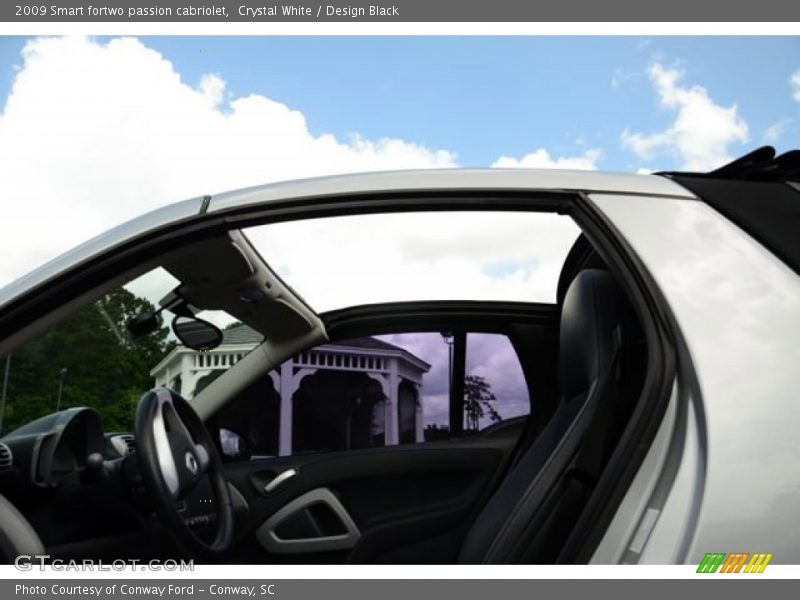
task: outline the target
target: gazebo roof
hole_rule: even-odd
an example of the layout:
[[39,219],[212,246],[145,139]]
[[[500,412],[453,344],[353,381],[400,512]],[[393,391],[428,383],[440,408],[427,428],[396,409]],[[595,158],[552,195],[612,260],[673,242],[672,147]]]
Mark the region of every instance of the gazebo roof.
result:
[[262,342],[264,338],[262,334],[247,325],[242,324],[223,331],[223,339],[220,345],[247,344],[257,344]]

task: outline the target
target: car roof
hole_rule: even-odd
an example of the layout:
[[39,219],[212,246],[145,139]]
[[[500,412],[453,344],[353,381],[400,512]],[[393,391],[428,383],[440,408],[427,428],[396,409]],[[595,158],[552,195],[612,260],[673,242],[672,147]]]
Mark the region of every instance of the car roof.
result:
[[615,193],[695,199],[692,192],[665,177],[592,171],[521,169],[438,169],[377,172],[330,176],[269,184],[177,202],[152,211],[111,229],[57,257],[0,289],[0,308],[27,291],[37,287],[67,270],[113,249],[140,236],[204,214],[222,214],[230,210],[241,210],[276,201],[299,202],[305,199],[359,194],[396,193],[420,194],[446,191],[511,191]]
[[208,212],[219,212],[279,200],[288,201],[331,196],[393,192],[397,193],[419,194],[439,192],[449,190],[477,192],[490,190],[505,191],[598,192],[691,198],[695,197],[693,193],[669,179],[660,176],[571,170],[519,169],[440,169],[375,172],[314,178],[262,185],[212,196]]

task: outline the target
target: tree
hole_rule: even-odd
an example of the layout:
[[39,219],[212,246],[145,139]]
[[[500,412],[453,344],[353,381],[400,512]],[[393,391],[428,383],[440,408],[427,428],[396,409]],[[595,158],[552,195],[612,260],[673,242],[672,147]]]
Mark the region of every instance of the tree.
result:
[[15,352],[9,379],[7,404],[3,429],[7,432],[56,409],[60,372],[64,368],[61,408],[85,406],[96,408],[103,417],[105,429],[109,431],[132,431],[135,407],[142,394],[153,385],[149,372],[175,344],[167,339],[169,329],[163,326],[149,335],[138,337],[131,336],[125,325],[130,318],[154,306],[148,301],[120,287],[80,311]]
[[448,425],[442,425],[434,423],[425,426],[424,431],[424,438],[426,442],[431,441],[447,440],[450,436],[450,430]]
[[480,420],[487,415],[492,422],[498,422],[502,418],[492,404],[496,401],[496,397],[492,391],[490,385],[483,376],[469,375],[465,378],[464,394],[465,428],[466,432],[477,432],[480,427]]

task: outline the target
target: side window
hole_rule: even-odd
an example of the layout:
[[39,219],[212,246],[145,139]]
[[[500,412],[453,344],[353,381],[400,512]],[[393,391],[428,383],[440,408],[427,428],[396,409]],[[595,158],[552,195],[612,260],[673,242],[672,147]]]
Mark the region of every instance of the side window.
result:
[[291,419],[281,420],[281,455],[311,452],[325,452],[424,442],[432,431],[434,435],[448,430],[449,408],[448,362],[449,350],[446,339],[440,333],[411,333],[359,338],[329,343],[294,357],[271,375],[279,392],[282,410],[291,413]]
[[[251,458],[349,450],[446,440],[450,438],[451,385],[454,369],[454,344],[452,335],[435,332],[419,332],[364,337],[328,343],[299,354],[254,384],[212,420],[223,454],[229,459]],[[464,395],[464,435],[477,434],[498,423],[528,413],[530,409],[524,377],[513,347],[505,335],[469,334],[467,338]]]
[[480,333],[469,333],[467,337],[464,397],[464,434],[473,434],[518,417],[528,415],[532,409],[525,378],[516,353],[508,337],[502,334]]

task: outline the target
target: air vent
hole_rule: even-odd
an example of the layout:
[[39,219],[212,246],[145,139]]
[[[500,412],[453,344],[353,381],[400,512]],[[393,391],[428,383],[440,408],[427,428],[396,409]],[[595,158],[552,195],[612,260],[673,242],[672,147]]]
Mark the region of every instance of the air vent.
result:
[[132,453],[135,449],[134,436],[129,434],[117,435],[112,437],[111,440],[113,446],[121,456]]
[[9,447],[5,443],[0,442],[0,471],[10,469],[13,461],[12,453]]

